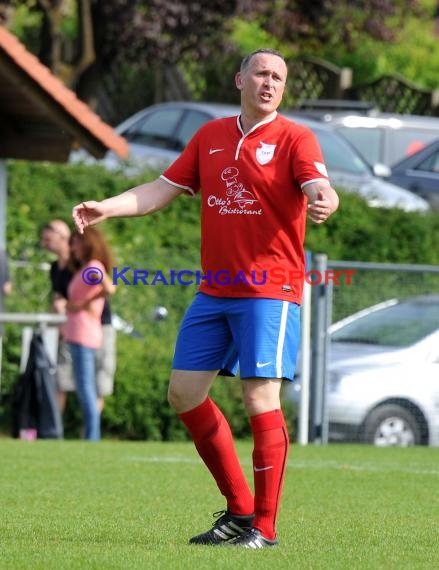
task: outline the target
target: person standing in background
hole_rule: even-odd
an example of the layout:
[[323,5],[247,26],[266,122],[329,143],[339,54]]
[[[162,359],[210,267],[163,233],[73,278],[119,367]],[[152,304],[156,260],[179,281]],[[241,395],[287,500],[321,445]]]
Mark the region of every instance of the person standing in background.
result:
[[[10,279],[8,258],[5,249],[2,247],[0,247],[0,312],[4,312],[4,297],[8,295],[12,292],[12,284]],[[1,374],[3,342],[4,325],[0,321],[0,374]]]
[[[69,226],[62,220],[54,219],[44,227],[41,234],[41,246],[48,251],[56,255],[57,259],[52,262],[50,266],[51,300],[52,309],[55,313],[63,315],[66,313],[67,293],[72,274],[68,266],[70,251],[69,241],[71,233]],[[71,356],[63,335],[63,327],[60,327],[58,345],[58,355],[56,379],[58,404],[61,415],[64,413],[67,397],[67,393],[75,391],[75,384],[73,374]]]
[[[68,264],[70,253],[69,241],[71,234],[70,228],[64,221],[56,219],[49,222],[43,229],[41,235],[41,246],[48,251],[56,255],[57,259],[50,264],[50,277],[52,296],[52,308],[54,312],[65,315],[66,309],[68,286],[72,277]],[[104,406],[104,398],[113,393],[116,364],[116,331],[112,323],[111,303],[106,298],[102,315],[103,337],[102,345],[96,352],[96,375],[98,402],[98,407],[101,413]],[[60,413],[63,414],[66,406],[67,394],[75,391],[75,385],[70,352],[63,338],[61,327],[59,341],[57,371],[57,394]]]
[[96,352],[96,381],[98,401],[98,408],[101,414],[103,411],[106,397],[112,394],[114,389],[114,379],[116,368],[116,330],[112,323],[112,316],[110,303],[108,298],[105,298],[104,306],[101,319],[102,329],[102,345]]
[[[4,297],[8,295],[12,292],[12,284],[10,278],[8,257],[4,248],[0,246],[0,312],[4,312]],[[0,333],[3,334],[3,329],[0,322]]]
[[102,345],[103,337],[102,314],[106,297],[115,293],[115,288],[108,274],[112,266],[112,258],[109,246],[101,233],[96,228],[91,228],[82,234],[75,232],[70,236],[70,255],[68,266],[72,274],[67,293],[66,313],[67,321],[63,328],[63,334],[71,353],[76,389],[83,416],[85,439],[96,441],[101,439],[100,420],[101,411],[98,402],[98,395],[96,381],[96,352]]

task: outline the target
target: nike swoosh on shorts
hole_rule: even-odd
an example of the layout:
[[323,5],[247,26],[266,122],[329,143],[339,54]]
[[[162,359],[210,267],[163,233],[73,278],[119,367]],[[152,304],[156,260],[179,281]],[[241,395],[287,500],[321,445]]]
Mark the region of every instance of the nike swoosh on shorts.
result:
[[262,362],[257,362],[256,365],[257,368],[261,368],[267,366],[271,364],[271,361],[267,362],[260,363]]

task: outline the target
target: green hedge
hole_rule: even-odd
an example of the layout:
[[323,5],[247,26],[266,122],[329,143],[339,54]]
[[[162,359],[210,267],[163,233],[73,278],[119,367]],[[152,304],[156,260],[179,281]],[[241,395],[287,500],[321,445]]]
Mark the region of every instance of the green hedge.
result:
[[[167,385],[175,337],[180,320],[195,291],[194,286],[131,286],[120,284],[112,303],[114,311],[127,321],[133,323],[141,338],[118,334],[118,361],[114,395],[107,399],[103,417],[104,436],[128,439],[175,440],[187,438],[187,433],[166,401]],[[98,167],[19,162],[10,162],[8,166],[8,251],[12,260],[26,260],[34,264],[50,260],[49,254],[38,247],[40,229],[49,220],[56,217],[70,221],[72,206],[84,199],[101,199],[118,193],[140,182],[154,177],[155,173],[148,173],[140,180],[127,179],[119,174],[111,174]],[[343,193],[339,212],[323,226],[309,225],[305,248],[317,253],[327,253],[331,259],[434,264],[439,262],[439,252],[435,238],[439,232],[438,214],[410,214],[399,211],[368,208],[359,197]],[[183,197],[173,202],[166,210],[149,217],[111,220],[101,226],[116,252],[116,266],[159,270],[199,268],[199,200]],[[7,300],[7,311],[47,311],[49,307],[49,289],[47,272],[33,268],[13,270],[14,292]],[[9,432],[11,391],[18,376],[21,330],[20,325],[6,325],[0,408],[3,432]],[[248,424],[240,397],[240,382],[232,379],[219,379],[214,387],[213,395],[230,420],[235,434],[239,437],[249,436]],[[69,399],[65,422],[67,437],[77,437],[80,424],[77,405],[75,397]],[[167,306],[169,317],[162,321],[151,321],[150,314],[157,305]]]

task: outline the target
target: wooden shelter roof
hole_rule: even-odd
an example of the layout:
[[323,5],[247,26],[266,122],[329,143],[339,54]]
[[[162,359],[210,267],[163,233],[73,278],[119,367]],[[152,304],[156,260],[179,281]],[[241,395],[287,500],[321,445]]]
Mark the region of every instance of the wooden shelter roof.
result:
[[102,157],[110,149],[124,159],[128,154],[128,146],[126,140],[119,135],[83,102],[44,65],[12,34],[0,25],[0,159],[47,160],[57,162],[67,161],[70,151],[78,145],[84,148],[97,158]]

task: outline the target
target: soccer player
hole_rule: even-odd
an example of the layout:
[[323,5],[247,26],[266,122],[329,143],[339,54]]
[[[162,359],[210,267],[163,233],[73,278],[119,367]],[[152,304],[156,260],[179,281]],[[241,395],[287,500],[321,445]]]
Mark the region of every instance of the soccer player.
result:
[[[287,461],[289,438],[280,403],[281,380],[292,381],[299,341],[299,307],[303,289],[305,224],[307,215],[315,223],[323,223],[338,207],[338,196],[330,184],[319,145],[311,131],[290,121],[277,112],[286,85],[287,67],[282,54],[272,49],[260,49],[245,57],[234,81],[241,94],[241,116],[210,121],[199,129],[178,159],[157,179],[100,202],[88,201],[73,207],[73,218],[79,230],[112,217],[147,215],[161,209],[181,194],[200,194],[202,203],[201,226],[202,230],[201,263],[204,279],[182,322],[176,343],[168,394],[169,401],[190,433],[199,454],[214,478],[226,504],[211,529],[190,539],[190,543],[252,548],[270,547],[277,545],[276,524]],[[253,459],[254,495],[240,466],[228,421],[209,396],[209,390],[218,374],[235,375],[239,366],[243,396],[254,439]],[[272,279],[273,271],[283,267],[288,275],[296,275],[295,279]]]

